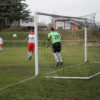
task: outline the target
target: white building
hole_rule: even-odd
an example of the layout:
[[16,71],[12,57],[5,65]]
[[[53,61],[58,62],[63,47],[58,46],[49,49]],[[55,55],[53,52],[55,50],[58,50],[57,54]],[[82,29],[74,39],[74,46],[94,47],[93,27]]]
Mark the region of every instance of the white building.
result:
[[56,29],[71,29],[71,25],[70,22],[69,22],[65,20],[56,20],[55,23]]

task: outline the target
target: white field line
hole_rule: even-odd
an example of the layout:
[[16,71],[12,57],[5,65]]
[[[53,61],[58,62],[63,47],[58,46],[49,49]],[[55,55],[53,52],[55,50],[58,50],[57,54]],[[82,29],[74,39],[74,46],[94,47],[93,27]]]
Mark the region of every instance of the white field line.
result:
[[78,66],[83,64],[85,63],[80,63],[75,65],[64,67],[63,67],[55,71],[51,72],[48,73],[43,75],[43,76],[55,73],[67,68],[72,68],[70,67]]
[[13,86],[23,83],[30,80],[34,79],[36,76],[35,76],[28,78],[15,83],[5,86],[0,88],[0,91],[2,91]]
[[100,62],[88,62],[91,63],[99,64]]
[[87,80],[92,78],[100,74],[100,72],[97,73],[91,76],[87,77],[65,77],[53,76],[45,76],[46,78],[50,78],[63,79],[86,79],[84,80],[88,79]]

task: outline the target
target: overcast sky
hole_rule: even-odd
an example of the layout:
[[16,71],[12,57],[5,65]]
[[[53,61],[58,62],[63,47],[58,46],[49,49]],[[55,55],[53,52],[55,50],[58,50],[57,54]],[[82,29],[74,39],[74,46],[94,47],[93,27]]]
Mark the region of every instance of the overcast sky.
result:
[[26,0],[26,2],[29,6],[29,8],[33,15],[34,13],[34,11],[38,11],[42,12],[51,13],[69,16],[82,16],[93,13],[97,11],[99,12],[96,14],[96,20],[99,20],[100,22],[100,0]]

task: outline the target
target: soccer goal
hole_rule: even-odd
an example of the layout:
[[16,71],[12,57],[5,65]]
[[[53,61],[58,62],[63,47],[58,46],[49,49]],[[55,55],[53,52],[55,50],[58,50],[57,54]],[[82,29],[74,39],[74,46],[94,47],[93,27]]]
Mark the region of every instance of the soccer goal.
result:
[[[34,24],[35,30],[35,36],[36,34],[35,43],[35,75],[42,75],[48,78],[53,78],[72,79],[89,79],[99,74],[100,74],[100,40],[99,31],[97,31],[93,30],[94,26],[94,22],[85,17],[75,17],[67,16],[52,14],[37,12],[35,12]],[[63,61],[63,65],[60,65],[56,67],[56,62],[53,56],[52,48],[52,44],[50,40],[50,42],[48,42],[48,33],[50,33],[50,28],[53,27],[56,31],[57,32],[61,34],[61,44],[62,46],[61,53]]]

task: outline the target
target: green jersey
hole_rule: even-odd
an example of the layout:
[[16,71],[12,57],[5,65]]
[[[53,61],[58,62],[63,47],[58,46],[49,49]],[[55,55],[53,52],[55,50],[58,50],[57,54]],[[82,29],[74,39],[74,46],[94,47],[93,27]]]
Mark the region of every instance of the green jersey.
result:
[[48,38],[51,38],[51,40],[53,44],[57,42],[60,42],[61,40],[61,35],[57,32],[52,32],[48,34]]

